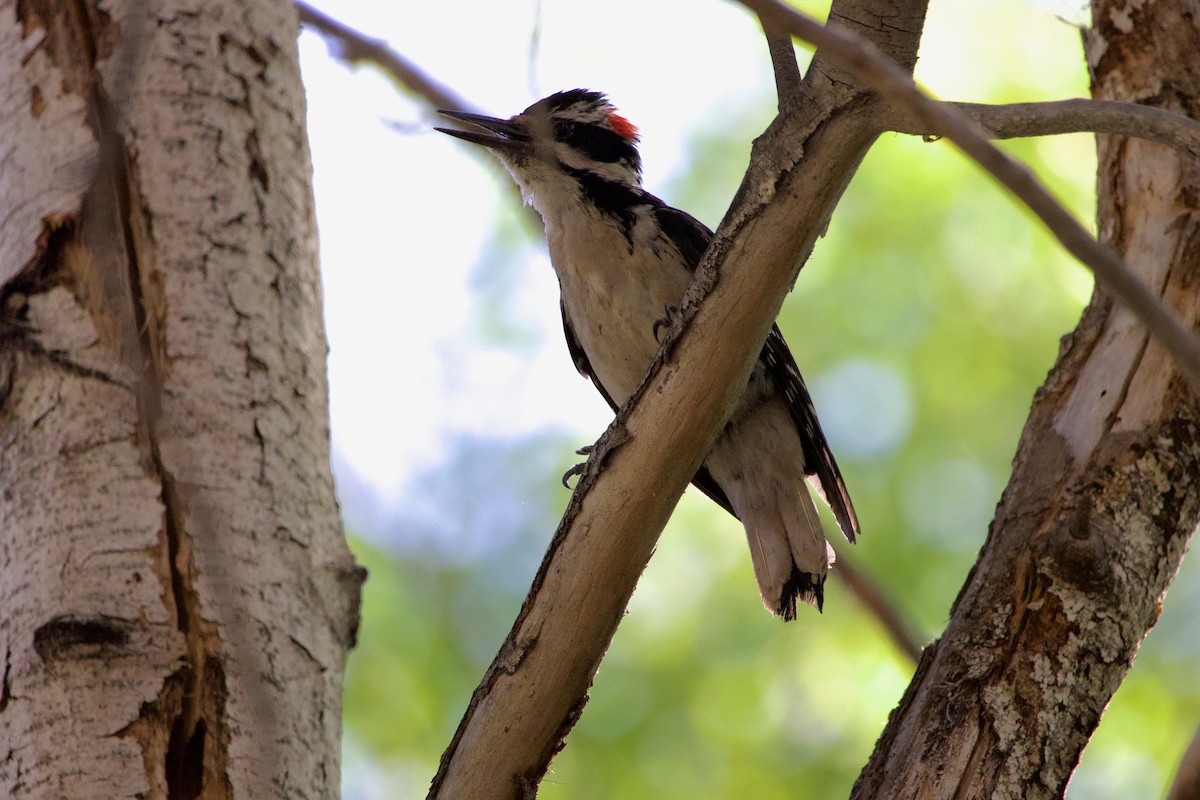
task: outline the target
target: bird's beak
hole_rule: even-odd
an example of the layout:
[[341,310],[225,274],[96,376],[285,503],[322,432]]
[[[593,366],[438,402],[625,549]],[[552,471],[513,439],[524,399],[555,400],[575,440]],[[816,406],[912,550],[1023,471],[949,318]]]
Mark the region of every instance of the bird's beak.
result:
[[448,118],[468,124],[483,131],[470,131],[439,127],[434,129],[452,136],[491,148],[516,148],[530,141],[522,125],[511,120],[494,118],[471,113],[443,110],[439,110],[439,114]]

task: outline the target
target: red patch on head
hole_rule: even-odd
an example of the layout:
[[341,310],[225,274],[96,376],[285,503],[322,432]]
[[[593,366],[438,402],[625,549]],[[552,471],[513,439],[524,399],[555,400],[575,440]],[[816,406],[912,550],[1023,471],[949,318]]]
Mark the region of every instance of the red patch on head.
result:
[[620,136],[627,140],[637,140],[638,136],[638,128],[630,122],[624,117],[614,111],[608,115],[607,120],[609,127]]

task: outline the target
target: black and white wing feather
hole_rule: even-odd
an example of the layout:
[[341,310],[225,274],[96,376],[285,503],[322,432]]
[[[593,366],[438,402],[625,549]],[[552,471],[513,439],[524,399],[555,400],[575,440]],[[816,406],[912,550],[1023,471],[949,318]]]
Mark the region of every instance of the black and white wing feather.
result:
[[777,325],[773,325],[759,358],[759,364],[763,367],[778,391],[783,394],[800,439],[805,460],[804,469],[805,473],[816,478],[813,487],[831,509],[847,540],[853,543],[860,530],[858,519],[835,459],[820,427],[811,398],[793,358]]
[[[819,425],[811,399],[793,358],[777,326],[773,325],[758,362],[777,390],[783,394],[802,444],[805,473],[816,478],[814,487],[831,508],[845,536],[852,542],[859,531],[859,524],[839,469]],[[713,237],[711,231],[688,213],[668,206],[647,193],[645,197],[660,228],[675,246],[687,267],[694,271]],[[568,349],[578,371],[591,380],[615,412],[617,405],[592,370],[587,354],[579,343],[564,304],[560,304]],[[695,486],[736,517],[729,498],[703,466],[691,481]]]

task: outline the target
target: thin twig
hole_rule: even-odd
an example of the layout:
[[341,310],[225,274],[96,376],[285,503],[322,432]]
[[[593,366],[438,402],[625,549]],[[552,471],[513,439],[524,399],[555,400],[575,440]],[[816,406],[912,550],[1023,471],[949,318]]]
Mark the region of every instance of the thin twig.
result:
[[835,567],[832,572],[836,577],[840,577],[851,593],[868,612],[875,617],[884,630],[892,639],[897,648],[915,664],[919,661],[923,648],[920,638],[914,627],[890,600],[875,581],[856,566],[843,554],[839,554]]
[[773,31],[764,27],[764,31],[769,50],[774,73],[778,99],[778,109],[781,113],[793,102],[798,101],[801,85],[801,77],[792,37],[785,32]]
[[[1178,113],[1136,103],[1079,98],[1056,101],[994,105],[956,102],[948,104],[979,124],[994,138],[1002,139],[1086,132],[1134,137],[1161,143],[1200,157],[1200,123]],[[881,122],[890,130],[913,135],[933,135],[932,131],[922,118],[909,107],[894,105]]]
[[398,83],[427,100],[434,109],[468,110],[470,106],[465,100],[450,89],[434,80],[403,56],[389,47],[384,41],[371,38],[303,2],[295,3],[302,24],[318,32],[326,41],[334,57],[351,64],[368,63],[378,66]]
[[[312,28],[325,38],[333,57],[351,64],[370,64],[383,71],[395,81],[427,104],[431,111],[446,109],[480,114],[482,110],[436,80],[403,56],[390,48],[383,41],[371,38],[297,0],[296,4],[301,23]],[[531,230],[542,231],[541,219],[536,210],[522,201],[520,201]],[[496,172],[504,171],[497,161],[471,145],[471,152],[480,157]],[[520,190],[513,182],[505,181],[511,191],[520,199]],[[394,130],[406,130],[399,125],[389,123]]]
[[866,85],[911,111],[929,133],[948,138],[998,180],[1035,213],[1070,253],[1093,271],[1099,283],[1126,305],[1173,358],[1196,392],[1200,394],[1200,339],[1176,319],[1159,297],[1140,280],[1114,251],[1095,240],[1026,168],[989,143],[987,132],[977,123],[948,104],[934,102],[925,96],[907,73],[854,32],[835,26],[828,27],[773,0],[738,0],[762,19],[765,26],[788,32],[821,48],[823,56],[856,74]]

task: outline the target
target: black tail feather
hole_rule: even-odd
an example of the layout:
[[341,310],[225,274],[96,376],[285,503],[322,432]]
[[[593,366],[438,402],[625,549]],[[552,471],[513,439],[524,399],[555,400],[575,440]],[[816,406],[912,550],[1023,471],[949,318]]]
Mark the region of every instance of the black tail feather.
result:
[[794,620],[796,616],[797,600],[816,606],[819,612],[823,612],[824,588],[825,576],[815,577],[810,573],[802,571],[793,563],[792,572],[782,591],[775,613],[783,618],[785,622]]

